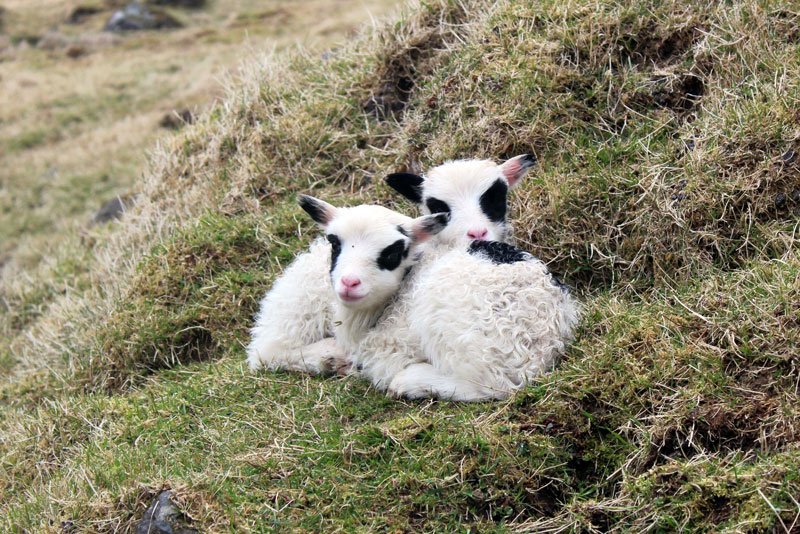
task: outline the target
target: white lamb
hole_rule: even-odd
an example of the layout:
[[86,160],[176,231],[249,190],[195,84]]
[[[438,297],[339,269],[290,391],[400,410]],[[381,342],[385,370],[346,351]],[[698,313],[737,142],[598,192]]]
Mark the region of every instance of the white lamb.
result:
[[[323,341],[333,335],[333,310],[330,292],[330,268],[331,245],[321,238],[314,241],[307,252],[298,256],[264,297],[251,332],[252,338],[247,350],[249,367],[254,370],[264,367],[270,369],[284,369],[313,373],[334,372],[331,340]],[[506,241],[511,233],[506,218],[508,189],[515,187],[536,160],[532,155],[520,155],[500,165],[488,160],[461,160],[448,162],[432,169],[424,177],[406,173],[391,174],[386,180],[389,185],[421,208],[425,214],[445,212],[450,214],[451,219],[445,230],[434,240],[449,247],[465,247],[473,240]]]
[[[389,248],[386,244],[391,237],[382,230],[372,230],[373,221],[363,219],[364,207],[342,209],[310,197],[303,197],[302,206],[340,248],[334,247],[331,272],[337,304],[336,346],[326,341],[325,350],[329,358],[345,358],[379,389],[410,398],[435,397],[465,401],[507,397],[536,376],[550,369],[572,335],[577,318],[577,309],[565,288],[547,272],[546,266],[532,256],[509,245],[497,242],[473,241],[468,250],[452,249],[443,242],[426,248],[417,264],[409,263],[410,276],[387,279],[381,289],[382,301],[363,280],[376,281],[384,268],[380,259]],[[440,230],[424,217],[424,232],[417,227],[412,234],[398,227],[403,237],[391,245],[397,251],[405,250]],[[379,219],[379,229],[386,225]]]

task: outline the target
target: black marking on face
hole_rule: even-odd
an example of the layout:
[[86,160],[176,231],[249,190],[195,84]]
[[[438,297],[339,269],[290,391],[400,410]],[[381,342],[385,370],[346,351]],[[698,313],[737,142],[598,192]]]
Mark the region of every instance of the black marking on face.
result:
[[408,255],[409,251],[406,245],[406,241],[402,239],[399,239],[392,244],[384,248],[381,252],[377,260],[378,267],[382,270],[387,270],[391,271],[397,268]]
[[330,272],[332,273],[336,266],[339,256],[341,252],[341,242],[337,235],[332,234],[325,236],[331,245],[331,253]]
[[400,224],[399,226],[398,224],[397,229],[402,235],[406,237],[410,237],[409,233],[407,232],[405,228],[403,228]]
[[445,202],[439,199],[431,197],[424,201],[431,214],[442,213],[451,213],[451,209],[449,205]]
[[473,241],[470,245],[468,250],[470,254],[482,256],[495,264],[510,264],[522,261],[528,261],[534,258],[531,254],[506,243],[491,241]]
[[385,180],[388,185],[407,199],[417,204],[422,203],[422,184],[424,181],[424,177],[409,173],[394,173],[387,176]]
[[480,205],[482,210],[492,222],[504,222],[507,208],[507,195],[508,187],[504,181],[498,179],[480,196]]

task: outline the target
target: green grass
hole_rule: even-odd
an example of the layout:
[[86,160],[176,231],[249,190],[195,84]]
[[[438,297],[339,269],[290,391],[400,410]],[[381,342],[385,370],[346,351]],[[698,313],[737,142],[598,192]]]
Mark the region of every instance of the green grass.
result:
[[[800,398],[800,261],[797,237],[800,182],[796,111],[800,99],[798,43],[785,26],[796,17],[785,3],[745,1],[691,7],[681,2],[500,2],[490,9],[483,2],[428,1],[399,21],[324,59],[300,53],[246,70],[226,100],[154,158],[132,221],[96,236],[96,283],[55,314],[43,314],[32,342],[0,356],[0,361],[29,360],[33,349],[47,364],[0,386],[0,496],[5,530],[73,527],[81,531],[130,531],[160,488],[172,487],[194,525],[204,531],[596,531],[785,532],[800,525]],[[245,371],[243,346],[259,298],[292,257],[306,246],[315,231],[295,204],[295,193],[306,192],[344,203],[378,200],[407,211],[380,182],[386,172],[427,167],[456,156],[503,158],[532,150],[542,163],[512,196],[512,215],[519,244],[544,259],[575,288],[585,307],[577,338],[559,366],[505,403],[462,404],[390,400],[356,377],[333,379]]]

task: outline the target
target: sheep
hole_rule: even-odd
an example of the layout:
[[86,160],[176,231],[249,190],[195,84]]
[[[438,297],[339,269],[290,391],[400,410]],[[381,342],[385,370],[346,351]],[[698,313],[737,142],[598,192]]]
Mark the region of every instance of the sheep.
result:
[[[404,276],[389,277],[379,292],[366,285],[372,300],[365,302],[360,280],[373,280],[382,263],[376,252],[393,238],[379,229],[380,241],[365,229],[384,224],[380,218],[366,219],[365,206],[344,211],[312,197],[303,197],[302,206],[336,243],[331,262],[333,287],[337,306],[334,346],[326,342],[326,356],[336,361],[347,361],[379,389],[407,398],[435,397],[464,401],[506,398],[538,375],[550,369],[570,338],[577,320],[577,307],[562,284],[549,274],[543,262],[509,244],[476,240],[465,250],[438,243],[419,249]],[[391,245],[397,253],[446,230],[447,214],[442,213],[421,218],[397,229],[405,237]],[[337,247],[353,249],[344,268],[338,256]]]
[[[282,369],[319,374],[325,374],[342,370],[330,367],[334,359],[322,356],[336,350],[333,341],[333,306],[329,289],[329,260],[332,246],[320,237],[312,243],[308,251],[296,258],[261,301],[247,350],[249,368],[254,371],[264,367],[273,370]],[[532,155],[523,154],[498,165],[488,160],[464,160],[450,161],[432,169],[424,177],[407,173],[390,174],[385,180],[388,185],[419,206],[424,214],[442,212],[451,214],[450,224],[435,239],[451,246],[465,246],[474,239],[510,240],[510,228],[506,220],[507,203],[506,196],[508,190],[517,186],[536,160]]]
[[[394,396],[410,398],[434,397],[464,401],[507,398],[538,375],[551,370],[573,335],[578,319],[579,308],[563,284],[551,274],[543,263],[528,253],[503,242],[474,241],[466,251],[458,249],[438,254],[429,252],[426,264],[418,266],[418,275],[405,307],[410,335],[420,345],[419,349],[426,360],[408,366],[392,378],[386,390]],[[359,347],[360,351],[373,351],[365,342]],[[380,321],[373,330],[377,334],[383,326]]]
[[[307,196],[301,196],[300,205],[324,231],[331,248],[329,267],[331,283],[328,290],[334,292],[335,300],[333,318],[335,326],[335,339],[327,338],[285,353],[282,360],[285,368],[329,371],[346,362],[346,353],[338,349],[354,346],[378,320],[393,297],[401,292],[401,287],[414,266],[423,255],[424,243],[444,228],[449,218],[449,214],[441,213],[426,215],[413,219],[379,206],[364,205],[351,208],[337,208],[323,201]],[[385,363],[397,373],[407,365],[396,365],[387,358]]]

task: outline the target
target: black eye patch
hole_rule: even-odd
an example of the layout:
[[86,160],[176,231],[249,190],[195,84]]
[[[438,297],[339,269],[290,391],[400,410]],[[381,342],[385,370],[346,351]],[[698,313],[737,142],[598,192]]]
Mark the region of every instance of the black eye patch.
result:
[[431,197],[426,200],[426,205],[429,210],[431,214],[442,213],[450,213],[451,210],[448,204],[434,197]]
[[508,186],[501,180],[496,180],[493,185],[486,190],[480,197],[480,205],[482,210],[492,222],[504,222],[507,208],[507,194]]
[[382,270],[394,270],[400,265],[403,259],[407,257],[409,252],[406,246],[406,241],[402,239],[399,239],[392,244],[384,248],[381,252],[377,260],[378,267]]
[[337,235],[332,234],[326,235],[326,237],[332,248],[331,256],[330,269],[330,273],[335,269],[339,256],[341,252],[341,242]]

